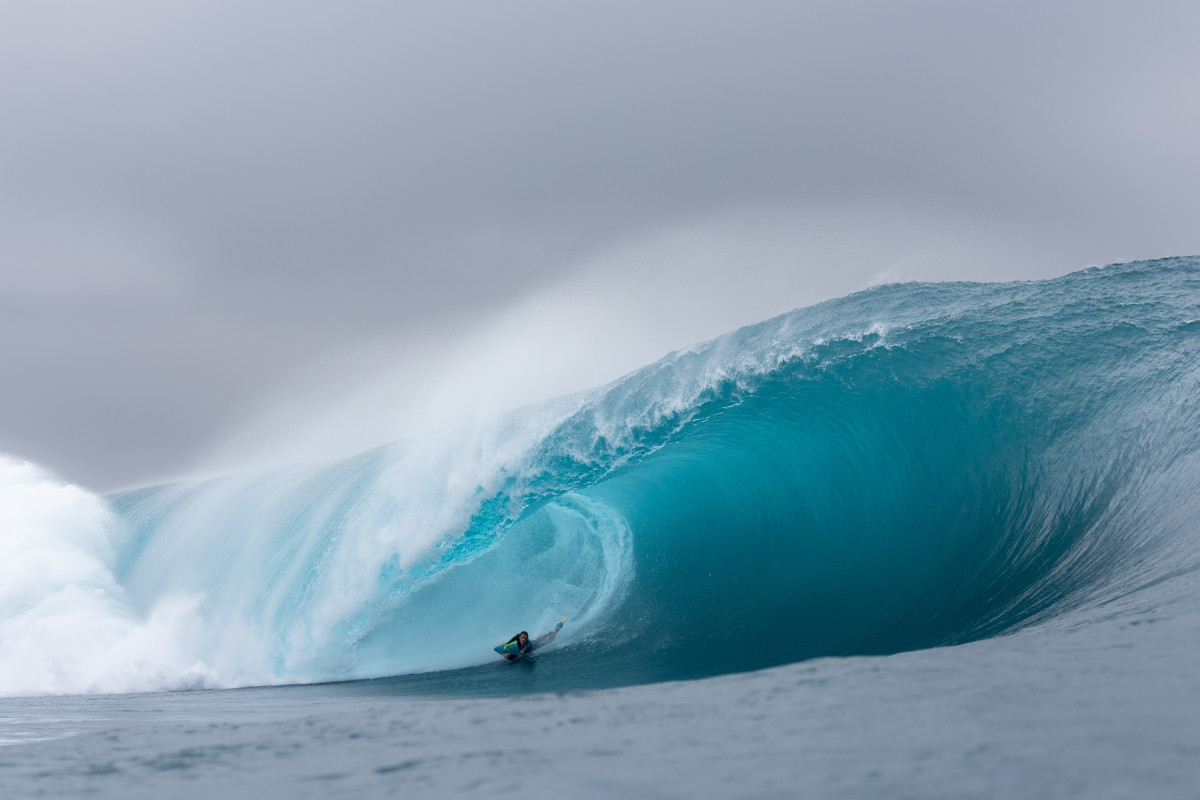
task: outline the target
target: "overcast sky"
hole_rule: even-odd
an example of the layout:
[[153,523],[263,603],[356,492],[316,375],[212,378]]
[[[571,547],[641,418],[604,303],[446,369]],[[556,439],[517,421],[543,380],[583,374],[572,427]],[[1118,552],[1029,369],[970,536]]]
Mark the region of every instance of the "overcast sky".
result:
[[113,489],[185,473],[232,435],[261,425],[284,439],[331,409],[363,419],[386,406],[394,418],[344,436],[348,448],[474,412],[446,398],[466,394],[491,408],[602,382],[668,351],[752,321],[885,280],[1021,279],[1059,275],[1094,263],[1200,252],[1200,9],[1196,2],[540,2],[108,2],[4,3],[0,23],[0,451],[26,457],[95,489]]

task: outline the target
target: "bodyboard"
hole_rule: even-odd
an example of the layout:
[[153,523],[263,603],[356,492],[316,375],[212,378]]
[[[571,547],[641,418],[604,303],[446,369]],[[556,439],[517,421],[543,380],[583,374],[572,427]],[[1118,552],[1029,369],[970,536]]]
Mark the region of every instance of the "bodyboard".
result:
[[498,653],[507,657],[511,655],[516,655],[518,652],[518,644],[515,640],[511,642],[497,646],[493,649]]

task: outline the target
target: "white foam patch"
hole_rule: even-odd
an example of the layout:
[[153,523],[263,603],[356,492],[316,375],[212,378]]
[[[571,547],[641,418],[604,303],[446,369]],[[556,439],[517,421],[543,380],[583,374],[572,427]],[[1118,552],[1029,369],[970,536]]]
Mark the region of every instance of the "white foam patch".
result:
[[123,590],[114,577],[112,538],[119,522],[101,498],[78,487],[64,484],[32,464],[0,455],[0,695],[103,693],[190,688],[214,685],[219,681],[213,671],[189,653],[188,643],[203,624],[199,611],[201,597],[167,597],[141,619],[128,607]]

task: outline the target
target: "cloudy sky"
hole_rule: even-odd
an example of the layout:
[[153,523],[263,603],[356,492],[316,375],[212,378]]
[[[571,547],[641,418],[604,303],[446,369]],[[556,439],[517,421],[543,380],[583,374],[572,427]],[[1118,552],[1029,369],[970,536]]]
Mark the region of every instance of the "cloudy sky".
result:
[[1193,2],[453,2],[63,2],[4,4],[0,25],[0,451],[34,460],[94,489],[114,489],[186,472],[256,428],[285,439],[312,415],[368,417],[387,407],[392,418],[343,438],[346,448],[490,408],[598,383],[676,348],[758,319],[887,280],[1024,279],[1062,274],[1091,264],[1200,251],[1200,5]]

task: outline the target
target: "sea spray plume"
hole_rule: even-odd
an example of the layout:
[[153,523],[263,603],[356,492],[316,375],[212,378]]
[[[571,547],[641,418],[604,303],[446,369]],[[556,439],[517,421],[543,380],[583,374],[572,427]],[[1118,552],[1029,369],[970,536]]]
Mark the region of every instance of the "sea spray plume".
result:
[[205,664],[189,655],[189,642],[202,622],[197,615],[198,597],[165,596],[143,617],[127,606],[126,593],[113,576],[113,532],[121,526],[104,500],[78,487],[61,483],[34,465],[0,455],[0,695],[64,693],[123,692],[197,687],[222,683]]

